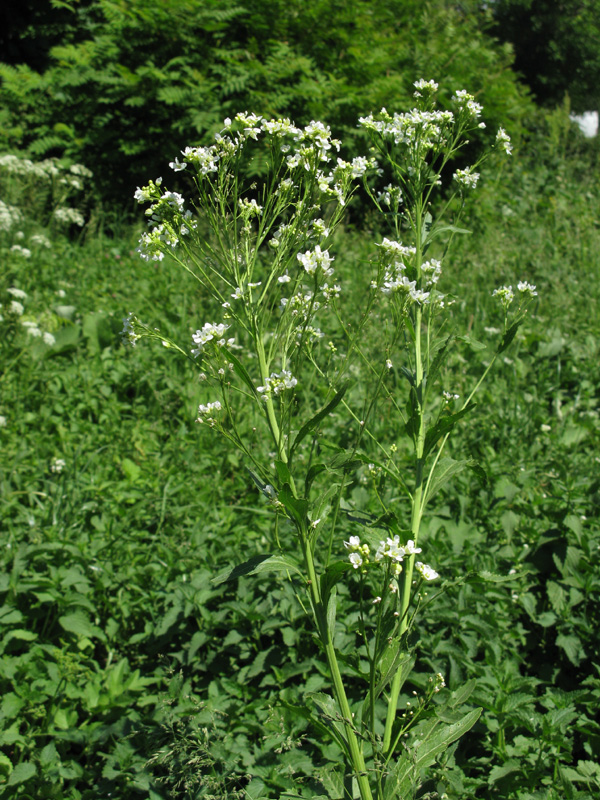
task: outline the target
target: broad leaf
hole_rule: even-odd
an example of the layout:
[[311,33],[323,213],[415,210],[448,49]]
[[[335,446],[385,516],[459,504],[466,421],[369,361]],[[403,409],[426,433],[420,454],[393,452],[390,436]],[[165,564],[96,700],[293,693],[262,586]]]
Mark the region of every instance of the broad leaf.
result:
[[438,720],[431,720],[420,728],[420,738],[403,753],[391,770],[386,780],[383,795],[383,800],[396,800],[414,797],[414,791],[419,781],[420,771],[431,765],[439,755],[445,751],[449,745],[458,739],[472,727],[480,716],[482,709],[478,708],[466,714],[460,721],[450,724],[443,723]]
[[243,563],[229,568],[212,579],[210,582],[216,585],[228,581],[234,580],[240,577],[272,571],[288,572],[292,571],[302,576],[302,572],[297,562],[292,557],[276,554],[278,555],[255,555],[247,561]]

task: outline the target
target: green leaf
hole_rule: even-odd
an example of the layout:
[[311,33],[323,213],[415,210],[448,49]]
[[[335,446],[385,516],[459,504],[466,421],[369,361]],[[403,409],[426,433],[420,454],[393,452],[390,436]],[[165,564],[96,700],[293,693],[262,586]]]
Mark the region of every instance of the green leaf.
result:
[[477,405],[471,401],[467,406],[456,413],[442,416],[434,426],[427,431],[425,439],[423,457],[427,455],[439,440],[452,430],[456,423],[466,415],[473,411]]
[[92,623],[84,612],[78,610],[66,615],[59,617],[58,622],[64,630],[75,635],[91,639],[96,638],[103,640],[106,638],[102,630]]
[[290,462],[297,447],[304,438],[310,433],[315,430],[321,421],[333,411],[342,400],[348,388],[347,382],[335,395],[332,400],[303,425],[296,436],[290,451]]
[[289,556],[279,555],[255,555],[247,561],[243,563],[227,569],[212,579],[210,582],[216,585],[228,581],[234,580],[244,576],[258,574],[263,572],[278,571],[286,572],[293,571],[300,575],[303,574],[297,562]]
[[7,785],[12,786],[24,783],[35,775],[37,771],[36,765],[31,762],[21,762],[15,766],[8,780]]
[[482,709],[478,708],[466,714],[461,720],[451,724],[446,724],[433,719],[420,729],[419,739],[404,752],[389,773],[384,786],[383,800],[405,799],[414,796],[414,789],[418,785],[420,770],[430,766],[440,754],[444,752],[450,744],[457,740],[473,726],[480,716]]
[[449,457],[442,457],[437,464],[427,492],[427,499],[431,498],[455,475],[461,472],[466,468],[475,466],[476,462],[469,460],[457,461]]
[[326,617],[327,625],[332,641],[334,640],[335,634],[335,625],[337,602],[337,591],[335,586],[333,586],[330,592],[327,602]]
[[517,320],[508,328],[503,337],[500,343],[496,352],[500,354],[506,350],[510,345],[514,339],[519,328],[523,321],[523,316]]
[[302,498],[296,498],[293,493],[289,484],[285,483],[279,491],[278,498],[288,513],[288,515],[295,523],[299,530],[304,530],[306,526],[307,515],[308,511],[308,501]]
[[227,354],[228,359],[233,365],[234,371],[245,384],[253,396],[256,396],[256,388],[246,369],[236,356],[232,354],[228,349]]
[[564,650],[569,660],[573,665],[578,666],[585,654],[584,650],[578,637],[573,635],[564,635],[562,634],[556,637],[556,645]]
[[283,484],[291,484],[292,481],[290,472],[287,464],[280,460],[276,460],[275,463],[276,472],[280,482]]
[[329,732],[346,753],[348,749],[343,723],[339,719],[340,713],[336,703],[332,698],[324,693],[318,692],[306,694],[308,698],[313,701],[318,710],[318,718],[326,725]]
[[465,343],[475,352],[480,351],[487,349],[487,345],[472,338],[468,336],[458,335],[457,334],[456,339]]

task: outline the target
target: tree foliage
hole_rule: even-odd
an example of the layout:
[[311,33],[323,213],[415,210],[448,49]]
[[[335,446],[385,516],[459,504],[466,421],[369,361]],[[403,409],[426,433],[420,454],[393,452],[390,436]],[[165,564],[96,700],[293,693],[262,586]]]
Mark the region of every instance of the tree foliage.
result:
[[495,20],[494,33],[503,40],[512,44],[515,52],[515,68],[522,73],[539,102],[548,105],[555,105],[563,100],[565,93],[569,94],[573,109],[578,112],[598,109],[600,103],[600,2],[596,0],[497,0],[493,5],[493,15]]

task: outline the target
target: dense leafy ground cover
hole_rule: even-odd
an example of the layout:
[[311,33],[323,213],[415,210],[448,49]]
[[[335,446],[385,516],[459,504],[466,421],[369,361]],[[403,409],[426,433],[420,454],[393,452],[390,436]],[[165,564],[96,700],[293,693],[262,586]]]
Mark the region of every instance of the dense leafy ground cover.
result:
[[[324,667],[302,607],[303,587],[275,575],[214,585],[210,580],[232,564],[271,548],[275,519],[239,460],[209,428],[193,424],[201,390],[194,369],[162,347],[127,348],[121,341],[122,318],[130,311],[183,342],[204,319],[203,301],[187,278],[167,264],[149,265],[137,259],[133,232],[73,242],[51,230],[51,247],[31,238],[36,229],[26,220],[2,234],[0,415],[2,523],[0,593],[0,796],[4,798],[156,798],[338,796],[327,777],[335,752],[299,711],[301,697],[327,686]],[[458,241],[445,289],[456,296],[455,318],[476,341],[489,342],[499,321],[490,297],[492,287],[528,276],[538,287],[539,301],[479,399],[478,411],[463,428],[451,455],[478,459],[488,474],[485,483],[463,474],[441,490],[426,523],[427,552],[448,583],[420,617],[417,666],[401,702],[422,690],[432,672],[444,673],[448,686],[440,700],[466,679],[476,680],[469,702],[485,709],[478,723],[459,745],[452,745],[422,788],[420,797],[477,798],[592,798],[600,791],[600,663],[598,656],[600,531],[598,527],[600,358],[598,187],[593,154],[564,156],[559,117],[536,161],[519,158],[497,179],[487,178],[468,219],[474,234]],[[336,241],[337,273],[347,287],[347,308],[358,308],[368,282],[367,263],[378,235],[367,220],[364,232],[347,231]],[[347,507],[369,512],[378,475],[364,467],[347,486]],[[452,357],[453,392],[486,360],[486,351],[464,348]],[[350,670],[357,621],[340,607],[337,644]],[[486,570],[507,580],[486,583],[468,577]],[[22,321],[37,325],[40,336],[27,333]],[[332,423],[328,438],[347,435]],[[281,529],[283,547],[293,545]]]

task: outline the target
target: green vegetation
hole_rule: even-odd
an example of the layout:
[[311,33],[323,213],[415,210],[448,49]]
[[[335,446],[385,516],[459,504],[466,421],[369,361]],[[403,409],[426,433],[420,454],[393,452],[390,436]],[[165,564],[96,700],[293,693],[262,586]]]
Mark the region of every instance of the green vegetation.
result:
[[[323,695],[331,691],[330,676],[307,611],[309,592],[303,578],[265,571],[216,582],[251,557],[295,546],[292,525],[270,503],[263,476],[250,476],[247,460],[210,426],[195,424],[199,404],[213,399],[192,363],[156,341],[123,342],[123,320],[133,312],[163,340],[184,343],[222,309],[171,259],[143,262],[136,251],[145,221],[119,222],[133,187],[159,175],[181,145],[207,143],[222,117],[240,110],[295,116],[300,124],[322,116],[349,144],[345,158],[367,150],[355,119],[385,104],[390,112],[406,110],[414,78],[440,75],[442,105],[461,87],[478,93],[491,128],[509,118],[516,152],[501,166],[484,164],[476,193],[466,198],[461,225],[472,233],[455,237],[439,288],[450,300],[455,341],[441,374],[450,393],[465,398],[496,350],[504,319],[492,289],[526,278],[538,287],[525,319],[479,392],[473,414],[457,420],[447,456],[471,467],[438,484],[422,520],[419,544],[442,578],[426,585],[410,640],[416,663],[398,690],[401,714],[423,716],[406,743],[410,749],[434,719],[450,727],[466,714],[474,724],[465,735],[441,748],[435,764],[417,762],[415,800],[590,800],[600,795],[600,661],[598,654],[600,571],[600,255],[598,144],[577,137],[564,106],[537,112],[510,70],[511,53],[488,36],[489,12],[461,18],[468,4],[379,2],[373,3],[279,3],[143,3],[95,1],[56,8],[65,33],[62,42],[41,9],[47,51],[36,65],[1,65],[0,242],[0,668],[0,799],[5,800],[164,800],[358,797],[358,788],[340,780],[340,750],[327,732],[339,722]],[[360,323],[380,241],[389,231],[358,191],[330,242],[345,320]],[[380,463],[346,463],[332,557],[347,562],[344,539],[365,533],[382,500],[406,518],[410,505]],[[334,648],[353,711],[364,697],[359,573],[348,570],[338,585]],[[353,448],[354,427],[338,412],[321,420],[313,446],[335,457],[334,447]],[[375,403],[371,430],[399,447],[398,464],[412,456],[387,400]],[[238,421],[254,461],[269,465],[276,455],[255,411]],[[334,314],[326,312],[313,356],[326,360],[329,341],[341,353],[349,344]],[[378,324],[363,329],[362,352],[384,360],[389,332]],[[369,386],[354,363],[344,399],[358,409]],[[333,396],[316,381],[307,405],[317,411]],[[395,363],[390,384],[405,401],[407,382]],[[476,140],[451,169],[476,161],[481,145]],[[331,38],[313,35],[316,22],[327,20]],[[443,192],[432,208],[435,215],[449,195]],[[240,83],[225,91],[223,75]],[[394,50],[398,69],[385,67]]]

